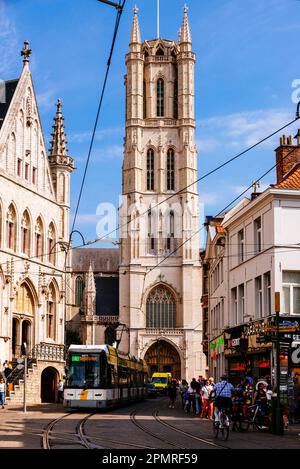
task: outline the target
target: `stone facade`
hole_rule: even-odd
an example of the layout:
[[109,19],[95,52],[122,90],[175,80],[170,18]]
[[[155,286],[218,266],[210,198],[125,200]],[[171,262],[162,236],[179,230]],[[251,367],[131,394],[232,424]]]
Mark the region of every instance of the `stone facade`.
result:
[[[39,344],[47,344],[54,347],[64,344],[65,306],[65,249],[69,241],[70,177],[74,165],[66,147],[63,118],[59,100],[54,121],[51,148],[48,155],[45,144],[29,64],[30,51],[27,41],[22,52],[24,65],[20,78],[14,81],[4,82],[4,99],[0,106],[0,356],[1,364],[6,360],[14,360],[24,353],[23,343],[27,344],[27,352],[30,356]],[[63,373],[61,363],[57,363],[57,372]],[[37,401],[41,398],[38,392]]]
[[[201,277],[198,230],[199,226],[197,186],[193,183],[197,178],[197,154],[195,141],[194,90],[194,56],[186,8],[178,42],[170,40],[156,39],[142,42],[136,9],[134,16],[130,41],[130,50],[126,57],[127,73],[125,80],[126,88],[126,128],[123,169],[123,202],[120,209],[121,241],[120,288],[120,324],[127,329],[122,335],[120,348],[124,351],[145,359],[150,348],[159,342],[171,345],[177,358],[177,373],[189,379],[205,372],[205,357],[202,350]],[[170,359],[164,370],[172,369],[174,358]],[[153,363],[157,368],[162,367],[163,363]]]

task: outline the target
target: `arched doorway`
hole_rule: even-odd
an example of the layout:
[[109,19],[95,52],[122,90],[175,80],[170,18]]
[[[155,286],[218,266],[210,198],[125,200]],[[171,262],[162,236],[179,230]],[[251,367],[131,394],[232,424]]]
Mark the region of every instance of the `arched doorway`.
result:
[[17,318],[13,318],[12,331],[12,352],[14,356],[18,356],[20,352],[19,335],[19,328],[20,324],[18,319]]
[[41,402],[44,403],[54,403],[56,399],[56,394],[59,375],[57,370],[52,367],[48,367],[43,370],[41,377]]
[[150,373],[151,377],[153,372],[172,372],[172,377],[180,379],[181,377],[181,362],[179,354],[174,346],[173,346],[168,342],[164,340],[158,339],[155,343],[151,345],[147,351],[145,356],[145,360],[149,368]]
[[30,334],[31,325],[30,321],[24,320],[22,322],[22,327],[21,346],[21,350],[24,343],[26,343],[27,347],[27,353],[30,352],[31,345]]

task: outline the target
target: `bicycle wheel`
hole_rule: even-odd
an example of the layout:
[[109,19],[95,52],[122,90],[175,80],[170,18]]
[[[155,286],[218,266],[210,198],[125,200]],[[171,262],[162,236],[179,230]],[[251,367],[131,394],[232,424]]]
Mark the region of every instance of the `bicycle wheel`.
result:
[[215,422],[215,420],[213,420],[213,430],[214,438],[218,438],[219,430],[219,422]]
[[222,438],[223,441],[227,441],[229,436],[229,430],[230,424],[229,419],[227,415],[223,414],[221,418],[221,426],[220,430]]
[[240,419],[235,422],[235,426],[237,431],[242,433],[248,431],[250,424],[251,423],[247,420],[243,419]]

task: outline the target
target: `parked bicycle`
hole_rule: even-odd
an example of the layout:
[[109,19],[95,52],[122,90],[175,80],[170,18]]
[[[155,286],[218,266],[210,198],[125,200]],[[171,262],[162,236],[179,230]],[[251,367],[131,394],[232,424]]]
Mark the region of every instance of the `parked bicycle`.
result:
[[214,438],[218,438],[220,432],[223,441],[227,441],[229,436],[230,424],[230,420],[228,411],[225,407],[220,410],[219,409],[217,416],[218,414],[218,420],[213,420],[213,428]]
[[257,429],[259,431],[269,431],[270,429],[270,418],[262,409],[261,405],[259,404],[255,404],[247,407],[247,417],[244,422],[243,426],[247,431],[249,427],[251,425]]

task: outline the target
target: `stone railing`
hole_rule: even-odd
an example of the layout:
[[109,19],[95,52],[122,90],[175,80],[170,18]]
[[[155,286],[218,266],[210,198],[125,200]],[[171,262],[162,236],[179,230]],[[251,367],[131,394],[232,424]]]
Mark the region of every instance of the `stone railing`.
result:
[[45,343],[36,344],[31,353],[31,358],[33,358],[37,360],[54,361],[59,361],[63,362],[65,359],[65,349],[64,345],[50,344]]
[[183,336],[184,334],[184,329],[174,328],[175,329],[169,328],[148,328],[143,331],[143,332],[148,335],[172,335],[172,336],[176,335]]
[[101,324],[118,324],[119,320],[119,316],[117,315],[115,316],[99,316],[98,318],[98,322]]

